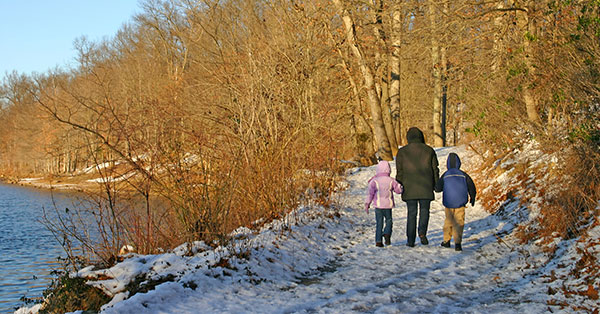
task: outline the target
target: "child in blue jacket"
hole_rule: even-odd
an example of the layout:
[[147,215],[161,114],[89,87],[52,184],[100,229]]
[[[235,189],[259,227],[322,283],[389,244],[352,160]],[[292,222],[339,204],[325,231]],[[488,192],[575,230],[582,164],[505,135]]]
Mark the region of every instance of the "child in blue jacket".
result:
[[[385,245],[391,245],[392,221],[392,213],[391,211],[394,206],[393,192],[400,194],[404,191],[402,187],[394,178],[390,177],[391,169],[387,161],[382,160],[378,164],[376,170],[376,175],[368,181],[368,189],[367,198],[365,202],[365,210],[368,215],[371,202],[375,206],[376,228],[375,238],[377,247],[383,247],[382,238],[382,234],[385,239]],[[385,217],[385,228],[382,224]]]
[[461,162],[457,154],[450,153],[447,160],[447,170],[438,181],[435,187],[436,192],[443,192],[443,204],[445,207],[445,220],[443,230],[443,241],[440,246],[450,248],[450,240],[454,237],[455,251],[462,251],[462,236],[464,227],[465,209],[467,203],[470,202],[473,207],[475,203],[476,189],[473,181],[469,175],[460,169]]

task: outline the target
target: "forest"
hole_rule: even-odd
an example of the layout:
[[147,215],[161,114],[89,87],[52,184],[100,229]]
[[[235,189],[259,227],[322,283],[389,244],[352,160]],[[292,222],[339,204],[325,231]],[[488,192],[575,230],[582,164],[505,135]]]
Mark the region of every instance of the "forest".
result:
[[[492,161],[524,139],[534,139],[550,150],[564,151],[565,157],[557,167],[571,187],[553,201],[559,213],[542,219],[551,232],[572,235],[584,214],[600,200],[600,2],[593,0],[410,0],[400,1],[378,0],[143,0],[143,11],[109,39],[95,43],[83,37],[76,40],[77,66],[32,74],[8,73],[0,86],[0,172],[4,178],[48,177],[63,178],[85,175],[90,167],[101,175],[100,192],[89,197],[101,238],[88,249],[105,262],[115,258],[123,244],[132,243],[140,253],[149,253],[193,240],[226,240],[226,234],[240,226],[256,226],[280,217],[305,201],[330,206],[337,178],[347,167],[373,164],[377,159],[392,160],[410,127],[420,127],[432,147],[468,145]],[[77,217],[68,217],[55,227],[86,243],[85,235],[70,227]]]

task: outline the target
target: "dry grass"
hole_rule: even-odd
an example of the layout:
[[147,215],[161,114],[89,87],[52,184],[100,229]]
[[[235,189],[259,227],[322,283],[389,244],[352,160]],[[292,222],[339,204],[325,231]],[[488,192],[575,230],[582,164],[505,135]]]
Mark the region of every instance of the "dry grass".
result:
[[[557,238],[566,239],[578,238],[575,247],[577,252],[572,263],[558,265],[558,268],[569,268],[569,272],[553,272],[547,277],[548,289],[548,305],[567,310],[595,313],[599,310],[595,307],[590,308],[583,300],[591,300],[593,305],[599,299],[598,282],[600,275],[599,261],[597,255],[599,242],[590,240],[587,231],[600,225],[598,218],[598,201],[600,197],[600,153],[597,146],[586,143],[558,143],[553,139],[540,145],[544,153],[556,157],[540,163],[532,163],[525,158],[521,159],[517,150],[498,154],[501,158],[492,157],[474,173],[474,178],[478,184],[478,188],[484,187],[488,189],[480,196],[480,200],[489,211],[503,216],[506,209],[512,206],[518,206],[526,213],[532,210],[539,210],[536,220],[530,220],[524,217],[512,233],[521,244],[534,243],[551,256],[557,252]],[[497,163],[498,159],[518,161],[514,163],[508,163],[503,166]],[[495,180],[505,175],[509,180]],[[512,210],[506,214],[515,214]]]
[[557,234],[566,239],[580,236],[592,218],[596,217],[598,201],[600,197],[600,153],[587,147],[573,147],[573,149],[562,151],[566,156],[557,178],[556,185],[564,188],[554,197],[548,200],[548,205],[542,208],[542,214],[540,218],[540,237],[550,237]]
[[[94,192],[89,192],[82,203],[67,213],[57,210],[59,221],[47,221],[48,226],[58,239],[68,238],[64,249],[74,261],[83,251],[89,260],[108,266],[120,260],[120,249],[125,245],[131,245],[137,253],[148,254],[170,249],[186,242],[201,241],[213,246],[229,244],[229,233],[241,226],[257,229],[275,219],[281,219],[298,206],[320,206],[329,207],[335,205],[334,193],[338,187],[339,177],[347,165],[338,161],[337,154],[338,147],[330,142],[308,146],[300,142],[292,149],[279,145],[268,146],[266,150],[257,150],[247,158],[239,158],[235,150],[231,152],[221,151],[217,158],[200,150],[193,152],[198,159],[192,163],[181,163],[183,153],[163,155],[152,165],[156,170],[152,180],[140,175],[133,176],[125,181],[115,182],[108,180],[96,185]],[[119,168],[105,170],[104,177],[113,177],[130,170]]]
[[[532,199],[536,199],[535,206],[539,208],[540,214],[537,222],[519,227],[514,234],[524,243],[537,239],[543,239],[539,243],[546,244],[558,236],[567,239],[579,236],[584,228],[597,213],[597,203],[600,198],[600,154],[590,146],[565,145],[553,141],[541,145],[547,154],[558,156],[554,161],[533,164],[531,160],[519,158],[519,153],[514,151],[505,151],[488,158],[474,174],[475,179],[479,186],[486,188],[487,193],[480,193],[480,202],[491,212],[502,212],[507,205],[518,201],[520,205],[529,203]],[[508,184],[502,180],[495,179],[507,175],[510,179]],[[503,160],[514,160],[514,163],[502,164]]]

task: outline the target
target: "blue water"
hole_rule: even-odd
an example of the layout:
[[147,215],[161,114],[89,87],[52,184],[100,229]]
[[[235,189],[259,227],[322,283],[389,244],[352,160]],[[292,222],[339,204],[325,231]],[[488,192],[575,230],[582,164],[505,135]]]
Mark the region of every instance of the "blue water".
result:
[[55,205],[62,210],[70,206],[74,194],[60,193],[4,184],[0,183],[0,313],[12,313],[16,308],[24,305],[20,298],[24,296],[29,298],[40,297],[52,279],[51,270],[61,268],[56,259],[66,255],[52,233],[41,222],[45,208],[50,217],[55,217]]

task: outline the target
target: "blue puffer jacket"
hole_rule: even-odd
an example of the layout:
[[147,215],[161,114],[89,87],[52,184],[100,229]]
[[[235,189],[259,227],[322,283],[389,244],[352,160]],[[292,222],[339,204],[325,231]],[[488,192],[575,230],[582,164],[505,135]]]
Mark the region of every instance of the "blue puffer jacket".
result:
[[447,160],[447,167],[448,169],[437,182],[435,190],[437,192],[443,192],[443,205],[448,208],[458,208],[463,207],[468,203],[470,198],[471,205],[474,205],[476,193],[475,185],[469,175],[460,169],[461,163],[460,159],[456,153],[450,153]]

